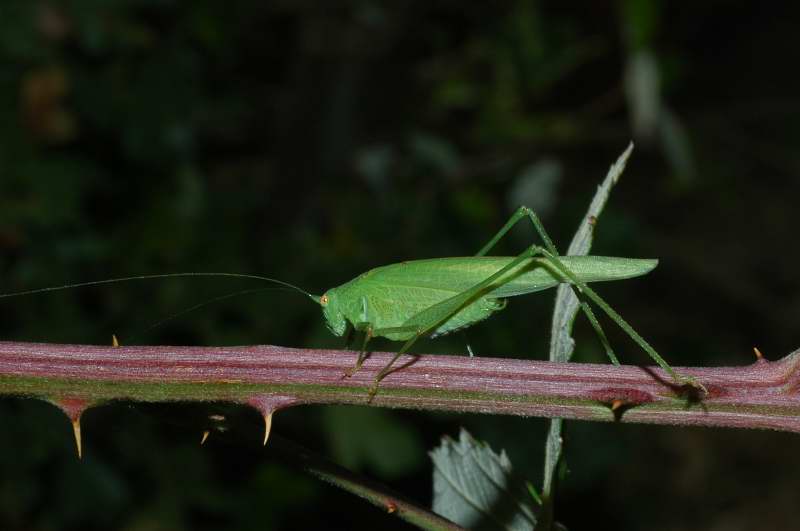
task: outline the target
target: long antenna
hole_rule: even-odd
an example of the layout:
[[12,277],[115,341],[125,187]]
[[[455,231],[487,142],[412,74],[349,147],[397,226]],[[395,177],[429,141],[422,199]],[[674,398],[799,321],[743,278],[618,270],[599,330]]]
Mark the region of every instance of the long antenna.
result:
[[135,341],[139,336],[163,325],[177,318],[214,303],[231,298],[249,294],[257,293],[270,290],[284,290],[288,288],[282,287],[267,287],[247,289],[221,295],[202,301],[180,311],[172,314],[153,323],[143,329],[132,335],[128,341]]
[[170,273],[164,274],[142,275],[94,281],[69,284],[8,293],[4,294],[0,294],[0,298],[4,298],[63,290],[73,288],[92,286],[135,280],[143,280],[164,278],[185,277],[229,277],[260,280],[275,283],[295,290],[305,295],[314,301],[319,305],[319,298],[296,286],[286,282],[277,279],[256,275],[235,273],[213,272],[183,272],[179,273]]

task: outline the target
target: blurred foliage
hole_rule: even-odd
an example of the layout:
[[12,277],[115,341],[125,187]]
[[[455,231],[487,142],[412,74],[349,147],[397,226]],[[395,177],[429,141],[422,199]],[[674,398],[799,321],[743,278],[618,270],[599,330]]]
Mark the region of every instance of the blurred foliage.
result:
[[[773,359],[798,346],[793,334],[800,308],[794,198],[800,195],[796,5],[714,1],[688,5],[650,0],[626,0],[615,3],[501,2],[497,3],[340,1],[3,0],[0,8],[0,292],[111,277],[175,271],[227,271],[268,274],[318,293],[375,266],[403,259],[472,254],[482,246],[521,200],[540,208],[556,243],[564,247],[606,169],[632,137],[638,145],[600,223],[594,248],[598,254],[660,257],[661,267],[648,277],[599,289],[672,363],[693,365],[749,363],[753,344]],[[259,443],[260,423],[253,412],[237,412],[241,429],[214,435],[199,448],[200,428],[180,408],[119,404],[92,411],[84,419],[85,460],[77,464],[66,420],[50,405],[5,398],[0,403],[5,436],[0,437],[0,528],[11,530],[171,529],[406,528],[396,520],[267,458]],[[615,529],[784,528],[797,519],[794,435],[567,423],[567,474],[556,517],[576,530],[600,521]],[[148,325],[208,298],[255,286],[226,280],[172,279],[119,284],[1,301],[0,335],[13,340],[104,343],[116,332],[123,343],[220,344],[270,343],[297,346],[342,347],[323,327],[319,310],[291,292],[276,290],[226,299],[148,330]],[[432,479],[425,451],[462,425],[508,454],[523,477],[540,478],[544,420],[311,407],[278,414],[274,429],[427,503]],[[552,294],[512,302],[506,311],[468,332],[478,355],[544,357]],[[603,355],[586,323],[578,323],[578,359],[600,361]],[[418,343],[418,352],[463,353],[463,336]],[[611,333],[626,363],[646,360],[624,337]],[[511,254],[532,238],[528,229],[516,231],[502,251]]]

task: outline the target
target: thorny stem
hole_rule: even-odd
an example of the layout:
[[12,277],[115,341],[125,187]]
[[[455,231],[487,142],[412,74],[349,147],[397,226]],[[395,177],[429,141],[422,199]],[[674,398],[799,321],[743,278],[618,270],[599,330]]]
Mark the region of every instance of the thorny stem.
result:
[[278,409],[301,404],[326,403],[371,405],[381,407],[424,409],[607,421],[768,429],[800,432],[800,350],[772,363],[762,359],[744,367],[681,368],[680,373],[694,378],[708,390],[706,396],[691,387],[677,387],[669,376],[660,368],[548,362],[513,359],[435,355],[403,356],[397,369],[383,379],[373,400],[368,395],[375,376],[393,353],[372,353],[359,371],[349,378],[343,376],[357,355],[351,351],[297,349],[272,346],[208,347],[135,346],[126,347],[0,342],[0,393],[43,398],[63,408],[75,425],[85,409],[113,400],[156,401],[223,401],[249,405],[260,410],[267,420]]

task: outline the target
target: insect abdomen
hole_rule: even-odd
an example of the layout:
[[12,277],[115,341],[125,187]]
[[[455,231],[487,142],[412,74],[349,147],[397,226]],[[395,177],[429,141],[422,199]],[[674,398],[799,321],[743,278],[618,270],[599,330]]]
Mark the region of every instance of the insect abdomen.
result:
[[494,313],[501,310],[506,306],[506,299],[486,298],[481,298],[468,305],[448,319],[442,324],[436,328],[430,337],[436,337],[455,332],[473,325],[489,317]]

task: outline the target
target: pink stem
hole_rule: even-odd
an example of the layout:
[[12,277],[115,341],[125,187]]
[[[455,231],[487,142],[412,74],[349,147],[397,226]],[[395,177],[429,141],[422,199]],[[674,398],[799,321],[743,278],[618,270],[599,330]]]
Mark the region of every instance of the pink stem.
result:
[[229,401],[258,407],[265,415],[283,407],[314,403],[367,404],[375,406],[645,423],[763,428],[800,432],[800,350],[772,363],[762,359],[747,367],[675,368],[679,374],[692,377],[707,389],[707,395],[693,388],[675,386],[669,376],[657,368],[438,355],[403,356],[394,371],[381,382],[376,396],[370,403],[368,391],[376,374],[394,354],[374,352],[355,375],[346,379],[343,372],[354,364],[356,353],[349,351],[298,349],[273,346],[203,347],[136,346],[124,347],[0,342],[0,394],[15,394],[43,398],[54,403],[95,405],[110,400],[167,401]]

